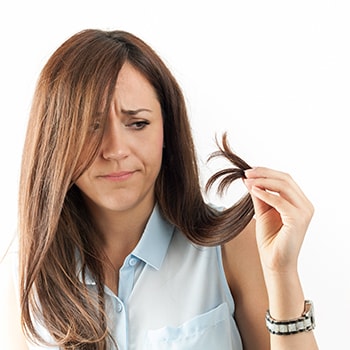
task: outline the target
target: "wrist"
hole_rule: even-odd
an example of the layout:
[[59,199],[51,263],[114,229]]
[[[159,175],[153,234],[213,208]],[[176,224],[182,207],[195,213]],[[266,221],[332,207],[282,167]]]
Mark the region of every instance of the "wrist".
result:
[[305,299],[297,271],[291,271],[287,273],[276,273],[265,275],[265,280],[268,296],[270,313],[273,318],[285,320],[286,319],[293,319],[299,317],[304,310],[304,301]]
[[298,261],[293,259],[293,260],[288,261],[288,263],[281,263],[269,261],[268,262],[264,261],[265,260],[261,258],[261,263],[264,274],[264,275],[275,276],[283,276],[285,275],[298,273]]
[[299,274],[297,268],[292,268],[284,270],[274,270],[263,268],[263,273],[265,281],[267,285],[275,286],[293,284],[299,283]]

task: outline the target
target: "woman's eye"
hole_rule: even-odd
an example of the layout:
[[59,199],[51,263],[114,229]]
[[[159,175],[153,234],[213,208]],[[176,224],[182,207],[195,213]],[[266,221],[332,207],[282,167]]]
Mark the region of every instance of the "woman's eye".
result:
[[95,131],[99,130],[101,126],[101,122],[99,121],[95,121],[91,126],[91,130],[94,131]]
[[126,126],[136,130],[140,130],[144,128],[148,125],[151,124],[147,121],[138,121],[131,123]]

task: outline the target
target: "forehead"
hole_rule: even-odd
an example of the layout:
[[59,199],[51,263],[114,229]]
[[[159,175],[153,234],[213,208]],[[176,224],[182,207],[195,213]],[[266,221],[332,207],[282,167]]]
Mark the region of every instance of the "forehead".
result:
[[133,107],[134,104],[145,104],[154,103],[158,101],[157,95],[154,88],[144,75],[138,70],[129,63],[125,63],[119,72],[115,88],[115,94],[114,98],[118,100],[122,104],[128,104],[127,108],[128,107]]
[[118,75],[118,76],[116,84],[116,89],[128,88],[133,90],[139,88],[137,87],[145,88],[148,90],[154,90],[153,86],[151,84],[145,76],[144,74],[143,74],[137,69],[132,65],[130,63],[126,62],[122,67]]

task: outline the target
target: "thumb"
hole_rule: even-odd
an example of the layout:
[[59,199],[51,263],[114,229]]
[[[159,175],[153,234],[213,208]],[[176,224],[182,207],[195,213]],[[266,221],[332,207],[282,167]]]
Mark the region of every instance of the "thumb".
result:
[[251,196],[253,202],[255,213],[257,217],[261,216],[266,212],[271,209],[271,206],[262,200],[258,197],[259,192],[263,191],[263,190],[257,187],[252,184],[253,181],[249,179],[244,179],[244,182]]

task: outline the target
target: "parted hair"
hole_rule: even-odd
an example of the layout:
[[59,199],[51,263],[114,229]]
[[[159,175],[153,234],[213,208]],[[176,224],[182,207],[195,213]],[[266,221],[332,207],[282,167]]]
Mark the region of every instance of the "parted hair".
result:
[[[253,217],[253,206],[249,193],[230,208],[219,212],[205,202],[200,182],[195,150],[183,95],[174,77],[155,51],[141,39],[126,31],[107,31],[88,29],[75,34],[61,45],[48,60],[39,77],[33,99],[22,158],[19,200],[20,268],[20,293],[22,326],[27,336],[35,342],[45,342],[37,330],[39,325],[45,328],[58,346],[63,349],[107,349],[113,340],[108,332],[103,294],[104,284],[101,243],[94,224],[79,190],[75,184],[80,175],[89,167],[97,155],[102,141],[103,127],[97,132],[91,132],[95,122],[105,124],[119,71],[127,61],[146,78],[154,88],[162,110],[165,145],[161,169],[156,181],[155,194],[157,202],[163,216],[178,228],[195,244],[212,246],[225,243],[240,233]],[[250,167],[231,151],[224,135],[218,151],[211,156],[224,156],[232,163],[232,167],[218,172],[208,180],[207,190],[218,180],[221,193],[233,181],[244,176],[244,170]],[[96,282],[96,294],[87,288],[84,278],[88,270]]]

